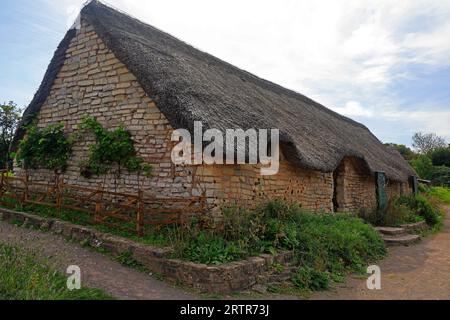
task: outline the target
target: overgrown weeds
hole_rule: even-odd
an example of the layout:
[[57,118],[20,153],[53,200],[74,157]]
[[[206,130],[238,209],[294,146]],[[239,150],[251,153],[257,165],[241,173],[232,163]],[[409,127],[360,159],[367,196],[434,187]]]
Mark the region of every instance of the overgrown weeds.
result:
[[177,240],[173,241],[176,255],[194,262],[210,264],[228,262],[267,252],[274,253],[278,250],[294,250],[296,261],[300,268],[292,281],[301,289],[321,290],[326,289],[331,281],[341,281],[347,272],[362,272],[367,265],[383,257],[386,253],[385,245],[377,231],[360,219],[349,214],[321,214],[308,212],[295,205],[290,206],[279,202],[270,202],[265,206],[253,212],[244,211],[234,208],[227,208],[225,212],[223,228],[206,230],[197,228],[198,225],[193,224],[177,231]]
[[432,227],[439,223],[440,219],[439,208],[434,207],[427,198],[421,195],[413,196],[401,197],[396,200],[396,205],[400,207],[400,206],[404,207],[412,212],[416,215],[425,220],[428,225]]

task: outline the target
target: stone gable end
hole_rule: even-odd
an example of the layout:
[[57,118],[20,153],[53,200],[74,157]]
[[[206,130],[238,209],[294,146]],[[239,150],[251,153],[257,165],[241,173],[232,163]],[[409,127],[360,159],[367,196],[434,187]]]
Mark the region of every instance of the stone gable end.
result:
[[[83,21],[81,28],[71,42],[66,54],[66,60],[54,83],[50,93],[38,116],[38,125],[42,127],[59,122],[65,123],[66,132],[73,132],[86,116],[94,117],[108,129],[113,129],[122,124],[131,133],[138,154],[154,166],[153,179],[139,178],[143,188],[152,193],[167,196],[189,196],[192,192],[192,172],[184,168],[175,168],[171,160],[171,135],[173,130],[166,118],[144,91],[133,74],[114,55],[91,27]],[[113,176],[86,179],[80,176],[80,162],[87,159],[89,145],[94,142],[94,138],[87,136],[75,144],[68,168],[63,177],[67,183],[91,187],[106,182],[105,187],[116,191],[132,193],[138,191],[138,178],[136,174],[124,172],[118,180]],[[36,180],[51,180],[51,174],[41,170],[33,175]]]

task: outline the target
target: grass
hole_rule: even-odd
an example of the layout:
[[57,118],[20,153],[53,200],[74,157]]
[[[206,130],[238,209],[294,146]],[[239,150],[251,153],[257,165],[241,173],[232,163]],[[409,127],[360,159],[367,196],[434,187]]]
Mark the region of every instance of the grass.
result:
[[59,212],[54,208],[43,205],[38,205],[32,204],[22,205],[16,200],[5,197],[0,199],[3,204],[3,207],[11,208],[14,210],[35,214],[47,218],[54,218],[80,225],[91,227],[99,231],[123,237],[140,243],[162,247],[170,246],[170,243],[168,239],[165,235],[165,228],[161,228],[162,232],[155,227],[150,226],[146,226],[146,235],[142,237],[137,236],[136,232],[130,231],[135,228],[135,224],[131,223],[126,223],[122,221],[110,221],[115,223],[119,223],[123,227],[131,230],[125,230],[104,225],[94,223],[93,219],[93,215],[78,211],[64,209]]
[[298,213],[295,223],[298,227],[298,245],[294,248],[300,266],[297,276],[301,279],[298,283],[310,283],[309,287],[320,289],[326,289],[331,281],[338,282],[342,281],[347,272],[364,272],[364,268],[371,263],[383,258],[386,254],[385,244],[378,232],[372,227],[359,219],[347,214],[338,214],[334,215],[324,214],[320,215],[308,213]]
[[42,263],[36,253],[32,253],[15,247],[0,244],[0,300],[110,300],[112,298],[101,290],[95,289],[84,288],[72,291],[68,290],[66,284],[67,278],[52,268]]
[[432,187],[428,193],[432,196],[433,196],[437,197],[440,201],[446,204],[450,204],[450,188],[442,187]]

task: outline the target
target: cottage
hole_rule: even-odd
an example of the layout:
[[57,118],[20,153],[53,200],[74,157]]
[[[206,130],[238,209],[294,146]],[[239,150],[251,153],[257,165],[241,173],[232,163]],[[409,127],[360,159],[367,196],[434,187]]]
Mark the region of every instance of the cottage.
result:
[[[25,113],[24,125],[35,119],[40,127],[62,121],[67,132],[73,132],[85,116],[94,117],[109,129],[123,124],[132,135],[138,154],[154,166],[153,176],[143,182],[143,191],[157,196],[188,197],[205,192],[209,202],[216,206],[233,203],[252,205],[275,198],[301,203],[303,207],[313,210],[336,211],[368,209],[377,207],[377,194],[385,178],[388,197],[412,192],[410,180],[415,173],[399,153],[386,147],[363,125],[336,113],[302,95],[250,74],[193,47],[155,28],[107,6],[98,1],[92,1],[81,10],[79,23],[69,30],[57,49],[38,91]],[[258,165],[242,164],[204,165],[175,165],[171,158],[173,143],[170,136],[175,129],[184,128],[192,132],[196,121],[200,121],[205,129],[228,129],[275,128],[280,130],[280,167],[277,175],[261,176]],[[87,178],[80,176],[80,161],[86,158],[91,140],[76,143],[67,170],[62,176],[68,184],[94,186],[101,182],[112,188],[115,177],[111,175]],[[120,191],[133,192],[139,188],[136,173],[121,175],[119,184]],[[33,180],[51,180],[51,174],[42,170],[31,171]],[[15,145],[26,133],[20,128],[15,137]]]

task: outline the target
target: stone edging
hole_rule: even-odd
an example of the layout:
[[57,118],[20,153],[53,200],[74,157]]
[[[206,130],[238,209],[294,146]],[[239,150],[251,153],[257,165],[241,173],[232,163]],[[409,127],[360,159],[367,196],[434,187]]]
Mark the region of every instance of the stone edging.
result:
[[97,231],[90,228],[77,225],[63,221],[0,208],[0,221],[19,222],[26,226],[31,226],[48,230],[54,233],[80,242],[87,241],[92,247],[106,249],[115,256],[128,252],[138,262],[153,272],[161,274],[170,280],[180,282],[193,288],[203,293],[219,293],[223,294],[245,290],[256,284],[258,276],[269,270],[274,263],[285,264],[292,262],[293,258],[293,252],[282,252],[276,255],[267,254],[236,262],[215,266],[211,266],[178,260],[169,258],[172,252],[172,248],[159,248],[148,245],[137,243],[131,240]]

